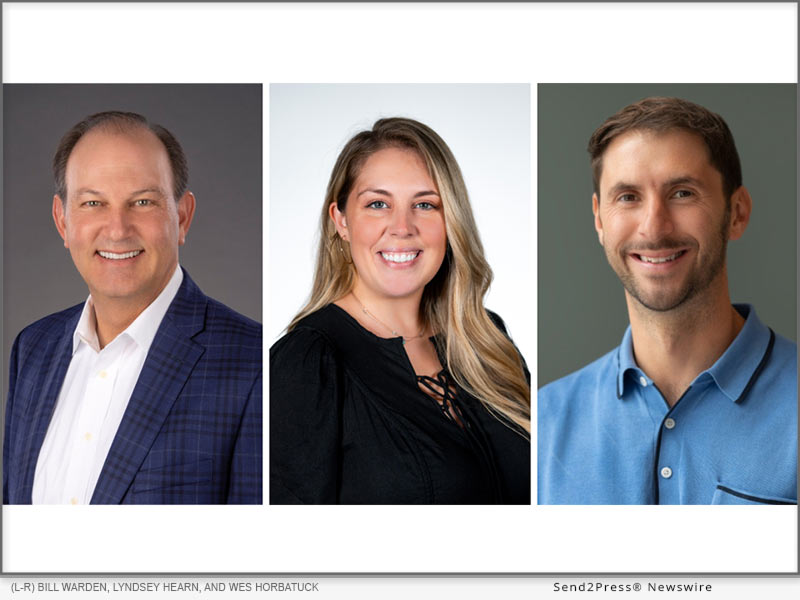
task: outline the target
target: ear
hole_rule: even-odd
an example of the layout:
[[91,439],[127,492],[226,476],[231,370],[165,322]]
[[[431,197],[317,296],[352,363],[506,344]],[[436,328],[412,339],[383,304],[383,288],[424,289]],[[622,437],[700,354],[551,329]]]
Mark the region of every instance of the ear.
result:
[[52,214],[54,222],[59,234],[63,238],[65,248],[69,248],[66,235],[66,225],[64,204],[58,195],[54,195],[53,200]]
[[603,226],[599,211],[599,198],[595,192],[592,196],[592,210],[594,217],[594,226],[598,236],[599,243],[602,245],[604,244],[604,233]]
[[348,240],[348,234],[346,218],[345,214],[339,210],[336,202],[332,202],[329,207],[329,215],[335,225],[338,235],[344,240]]
[[186,191],[178,201],[177,206],[179,221],[179,245],[183,245],[184,243],[194,215],[196,203],[196,199],[192,192]]
[[728,235],[729,240],[737,240],[742,236],[749,222],[752,208],[752,199],[748,191],[744,186],[740,186],[731,196],[731,211]]

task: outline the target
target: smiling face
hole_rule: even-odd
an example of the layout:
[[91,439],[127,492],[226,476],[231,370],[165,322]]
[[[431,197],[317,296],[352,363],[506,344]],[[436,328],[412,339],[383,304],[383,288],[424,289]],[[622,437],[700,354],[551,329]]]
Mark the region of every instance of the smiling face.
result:
[[440,268],[446,252],[446,234],[442,202],[435,184],[421,158],[413,151],[396,148],[386,148],[371,155],[365,162],[350,191],[344,212],[340,212],[335,203],[330,205],[330,214],[341,237],[349,243],[356,274],[354,289],[360,300],[368,304],[381,299],[420,297],[426,284],[431,281]]
[[126,309],[141,311],[153,301],[168,282],[178,263],[178,247],[183,244],[194,212],[194,197],[188,191],[176,204],[172,190],[172,172],[165,148],[155,135],[146,129],[135,129],[121,133],[97,128],[85,134],[74,147],[67,163],[65,175],[67,198],[64,204],[58,195],[53,198],[53,216],[58,230],[78,270],[85,281],[96,304],[123,303]]
[[683,130],[674,130],[661,133],[635,130],[621,135],[611,142],[603,155],[603,167],[599,183],[600,197],[593,196],[595,227],[609,262],[621,280],[629,298],[654,311],[668,311],[707,291],[727,292],[725,257],[727,241],[741,236],[749,218],[751,201],[744,188],[737,189],[728,205],[723,193],[722,176],[709,162],[707,149],[699,136]]

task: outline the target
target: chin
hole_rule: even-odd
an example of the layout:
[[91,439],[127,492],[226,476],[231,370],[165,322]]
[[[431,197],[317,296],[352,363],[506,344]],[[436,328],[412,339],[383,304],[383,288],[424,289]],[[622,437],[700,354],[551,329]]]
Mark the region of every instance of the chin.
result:
[[413,289],[409,290],[388,290],[385,292],[385,296],[395,299],[401,299],[406,298],[412,296],[420,290],[418,289]]
[[100,290],[97,294],[93,293],[92,296],[97,297],[99,296],[111,300],[126,300],[134,298],[138,296],[137,290],[127,290],[113,289],[111,290]]
[[425,286],[382,286],[381,291],[382,295],[391,298],[398,298],[396,299],[404,298],[415,295],[423,290]]
[[688,290],[670,291],[669,293],[656,291],[648,293],[643,293],[642,290],[628,290],[635,299],[641,304],[647,308],[656,312],[666,312],[677,308],[686,302],[691,296]]

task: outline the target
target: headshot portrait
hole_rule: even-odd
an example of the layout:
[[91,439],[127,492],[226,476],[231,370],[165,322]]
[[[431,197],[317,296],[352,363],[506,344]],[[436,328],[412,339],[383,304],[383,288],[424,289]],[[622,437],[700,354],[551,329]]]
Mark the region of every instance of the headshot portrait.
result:
[[766,505],[797,504],[796,202],[796,87],[789,85],[538,85],[539,330],[537,398],[538,504],[733,504]]
[[530,504],[530,375],[523,356],[531,324],[524,314],[530,303],[530,208],[529,87],[517,85],[273,85],[270,89],[270,252],[272,305],[269,394],[271,504]]
[[4,87],[4,359],[7,387],[3,431],[3,503],[9,504],[262,504],[262,359],[261,292],[262,102],[260,85],[10,85]]

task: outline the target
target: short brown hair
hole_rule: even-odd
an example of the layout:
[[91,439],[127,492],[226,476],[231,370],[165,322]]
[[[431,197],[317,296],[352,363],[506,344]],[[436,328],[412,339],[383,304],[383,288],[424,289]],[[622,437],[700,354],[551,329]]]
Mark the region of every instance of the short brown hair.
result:
[[176,138],[166,128],[150,122],[143,116],[134,112],[107,111],[90,115],[75,125],[61,138],[53,160],[53,171],[55,183],[55,192],[65,203],[67,194],[65,178],[66,167],[70,155],[78,141],[87,133],[95,128],[102,127],[120,133],[125,133],[138,128],[144,129],[153,133],[163,144],[167,153],[172,170],[173,190],[175,202],[183,195],[188,185],[188,167],[185,155],[182,148]]
[[723,190],[726,198],[730,199],[732,193],[742,185],[742,176],[740,160],[731,131],[722,117],[697,104],[682,99],[669,97],[648,97],[625,107],[607,119],[591,136],[588,147],[591,158],[594,192],[600,196],[599,182],[602,172],[602,158],[608,146],[615,138],[624,133],[636,130],[645,130],[660,132],[676,129],[684,130],[700,136],[708,149],[710,164],[722,174]]

